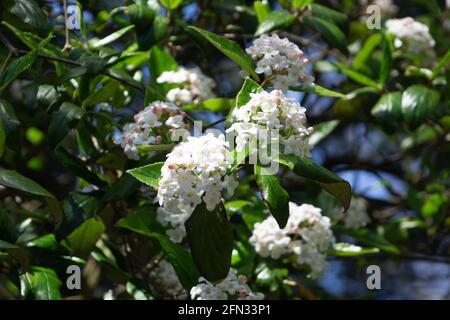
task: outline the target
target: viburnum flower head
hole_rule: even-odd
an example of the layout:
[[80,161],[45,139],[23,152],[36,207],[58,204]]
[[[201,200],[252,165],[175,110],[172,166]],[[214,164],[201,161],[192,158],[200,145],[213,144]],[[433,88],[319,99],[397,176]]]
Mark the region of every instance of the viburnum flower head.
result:
[[238,184],[234,176],[228,173],[231,156],[228,143],[223,134],[217,136],[211,133],[207,134],[199,137],[188,137],[186,141],[179,144],[169,153],[161,171],[161,178],[159,184],[157,197],[160,205],[158,209],[158,221],[164,225],[173,228],[166,232],[174,242],[181,242],[186,233],[184,226],[185,221],[189,218],[196,206],[204,202],[208,211],[213,211],[221,201],[222,194],[225,193],[231,196]]
[[175,270],[170,262],[166,260],[160,260],[156,266],[150,273],[150,277],[152,280],[155,286],[154,288],[163,298],[176,299],[182,300],[187,298],[187,293],[182,286],[175,271]]
[[198,67],[190,68],[180,67],[175,71],[167,71],[162,73],[157,79],[158,83],[176,84],[178,86],[169,90],[166,96],[166,99],[171,102],[178,104],[199,103],[207,99],[214,98],[215,96],[212,91],[212,88],[216,86],[214,80],[204,75]]
[[226,278],[221,282],[215,285],[211,283],[202,277],[199,280],[199,284],[191,289],[190,294],[192,300],[230,300],[234,299],[241,300],[260,300],[264,299],[264,295],[261,293],[253,292],[247,284],[247,278],[242,275],[237,276],[234,270],[231,268]]
[[431,54],[433,53],[432,49],[436,43],[430,34],[428,26],[420,22],[416,21],[410,17],[400,19],[391,19],[386,22],[387,31],[395,36],[395,46],[406,53],[415,55],[427,53]]
[[285,228],[280,229],[275,219],[271,216],[261,222],[256,223],[251,237],[250,242],[255,248],[256,252],[263,257],[269,257],[276,259],[286,255],[295,255],[297,264],[308,265],[311,269],[309,277],[314,278],[320,275],[328,265],[326,261],[326,252],[335,240],[331,228],[331,223],[329,218],[321,214],[321,209],[308,204],[304,204],[299,206],[291,202],[289,204],[289,218]]
[[285,92],[292,86],[296,86],[300,82],[303,86],[307,87],[313,84],[314,79],[309,73],[307,69],[308,61],[303,52],[299,47],[285,38],[281,38],[275,33],[270,36],[265,34],[255,40],[252,45],[246,49],[247,53],[251,55],[252,59],[256,61],[256,67],[255,72],[259,74],[264,74],[267,79],[269,79],[275,89],[279,89]]
[[[270,92],[263,91],[250,94],[251,98],[247,103],[239,108],[235,108],[232,113],[232,125],[227,129],[227,133],[236,133],[236,150],[239,152],[244,149],[247,144],[260,138],[262,133],[269,135],[271,139],[277,139],[283,146],[283,153],[299,156],[308,155],[311,149],[306,139],[313,133],[313,127],[306,127],[306,109],[300,106],[300,104],[288,98],[279,90],[274,90]],[[271,130],[276,130],[277,136],[270,136]],[[257,152],[254,148],[252,152]]]
[[[129,159],[139,160],[139,147],[142,146],[156,145],[170,143],[178,137],[175,135],[188,131],[182,129],[187,129],[189,124],[185,123],[185,113],[180,111],[178,107],[172,103],[156,101],[134,116],[134,122],[128,123],[124,126],[120,135],[116,136],[113,140],[115,144],[120,144]],[[174,131],[180,129],[180,131]]]

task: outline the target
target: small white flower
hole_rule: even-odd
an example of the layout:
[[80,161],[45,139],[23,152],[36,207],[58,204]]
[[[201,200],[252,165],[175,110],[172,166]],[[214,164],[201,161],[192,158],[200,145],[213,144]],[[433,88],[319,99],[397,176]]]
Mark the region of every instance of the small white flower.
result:
[[139,146],[147,146],[155,144],[168,143],[172,142],[163,140],[164,133],[171,128],[180,129],[186,128],[186,124],[179,108],[175,105],[171,103],[156,101],[137,114],[133,117],[135,122],[125,124],[120,135],[114,137],[113,142],[121,146],[129,159],[140,160],[139,153]]
[[298,156],[310,155],[311,145],[307,143],[307,139],[312,133],[314,129],[306,126],[306,109],[299,104],[288,98],[279,90],[274,90],[269,93],[265,91],[251,94],[251,99],[244,105],[239,108],[234,109],[231,116],[233,120],[231,126],[227,129],[227,133],[234,133],[236,136],[236,149],[239,153],[248,145],[255,153],[257,142],[261,146],[265,136],[271,139],[279,138],[271,136],[271,130],[277,130],[281,142],[284,146],[284,154],[294,154]]
[[186,234],[184,224],[189,218],[196,206],[203,201],[206,205],[207,210],[212,211],[221,201],[222,193],[226,190],[230,197],[237,185],[235,177],[227,174],[230,165],[229,161],[230,155],[229,147],[223,135],[215,136],[210,133],[199,137],[188,137],[186,141],[179,144],[169,153],[161,171],[161,177],[158,188],[157,198],[161,206],[157,211],[159,222],[171,228],[166,232],[174,242],[181,242]]
[[315,278],[320,275],[327,266],[326,257],[326,251],[335,242],[331,227],[331,223],[329,218],[321,214],[321,209],[308,204],[304,204],[299,206],[291,202],[289,205],[289,218],[285,229],[280,229],[275,219],[271,216],[261,222],[255,224],[253,232],[249,242],[255,247],[255,251],[263,257],[269,257],[277,259],[283,256],[293,254],[296,258],[297,263],[308,265],[311,270],[309,277]]
[[226,278],[221,282],[215,285],[211,283],[202,277],[199,280],[199,284],[191,289],[190,294],[192,300],[226,300],[230,299],[245,300],[260,300],[264,299],[264,294],[253,292],[247,284],[247,280],[245,276],[237,276],[234,270],[231,268]]
[[182,286],[173,267],[171,263],[166,260],[160,260],[154,269],[150,273],[150,278],[154,287],[154,289],[161,297],[166,298],[177,299],[181,300],[187,298],[187,293]]
[[157,83],[166,83],[179,85],[177,86],[179,87],[169,90],[166,96],[167,100],[178,104],[199,103],[207,99],[214,98],[214,95],[211,89],[216,86],[214,80],[204,75],[198,67],[196,67],[189,69],[183,67],[179,67],[179,69],[175,71],[167,71],[162,73],[157,79]]
[[296,86],[299,82],[306,87],[314,83],[314,79],[307,70],[308,60],[304,55],[303,51],[296,45],[285,38],[282,39],[275,33],[270,36],[263,35],[254,41],[252,46],[246,49],[246,50],[256,62],[256,67],[255,72],[259,74],[264,74],[266,78],[269,78],[275,89],[279,89],[286,92],[290,86]]
[[410,17],[399,19],[391,19],[386,22],[386,27],[389,33],[393,34],[396,38],[395,45],[406,53],[415,55],[424,54],[429,56],[433,54],[433,49],[435,42],[430,33],[428,26],[415,20]]

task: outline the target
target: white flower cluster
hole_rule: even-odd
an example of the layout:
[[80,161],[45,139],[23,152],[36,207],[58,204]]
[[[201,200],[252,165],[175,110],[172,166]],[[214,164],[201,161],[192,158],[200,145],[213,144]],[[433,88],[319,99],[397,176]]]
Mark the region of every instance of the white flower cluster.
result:
[[207,99],[214,98],[214,95],[211,89],[216,86],[214,80],[204,75],[200,69],[196,67],[189,69],[181,67],[176,71],[168,71],[164,72],[157,78],[157,82],[162,83],[175,84],[179,86],[169,90],[166,96],[167,100],[178,104],[199,103]]
[[161,178],[159,184],[157,197],[161,206],[158,210],[158,221],[166,226],[170,225],[173,229],[166,231],[170,238],[175,242],[181,242],[186,234],[184,223],[189,218],[196,206],[203,201],[210,212],[221,202],[221,195],[224,190],[231,196],[238,184],[234,177],[227,174],[230,162],[230,155],[229,146],[223,135],[216,136],[211,133],[198,137],[188,137],[186,141],[179,144],[169,153],[161,171]]
[[429,31],[429,27],[424,24],[417,21],[410,17],[399,19],[391,19],[386,22],[386,27],[389,33],[393,34],[396,37],[395,42],[395,46],[402,49],[405,53],[417,55],[417,54],[432,53],[432,48],[434,47],[435,43]]
[[298,46],[291,42],[286,38],[282,39],[275,33],[270,36],[263,35],[254,41],[252,46],[246,49],[247,53],[251,55],[252,59],[256,61],[256,68],[255,72],[259,74],[264,74],[266,78],[270,80],[275,89],[280,89],[286,92],[290,86],[296,86],[299,82],[304,86],[309,86],[313,84],[314,78],[307,71],[308,60]]
[[[313,127],[306,127],[306,109],[300,106],[300,104],[288,98],[279,90],[274,90],[269,93],[265,91],[257,93],[252,93],[250,101],[239,108],[235,108],[232,113],[233,124],[227,129],[227,133],[231,132],[235,132],[236,136],[236,148],[239,153],[244,147],[260,138],[259,145],[262,145],[261,140],[269,135],[271,139],[278,139],[284,147],[284,154],[293,154],[300,156],[309,154],[311,147],[307,141],[307,137],[313,133]],[[278,136],[275,137],[270,135],[272,129],[277,130]]]
[[255,224],[253,233],[250,239],[250,243],[254,246],[257,253],[263,257],[270,257],[274,259],[278,259],[282,256],[291,254],[295,255],[297,263],[308,265],[311,269],[309,277],[315,278],[321,274],[328,265],[326,261],[326,252],[335,240],[331,228],[331,223],[329,218],[321,214],[321,209],[308,204],[303,204],[299,206],[291,202],[289,205],[289,218],[286,227],[281,230],[272,215],[265,220]]
[[371,220],[368,214],[367,209],[367,202],[365,199],[358,197],[353,197],[350,206],[348,210],[344,215],[343,219],[344,223],[347,228],[360,228],[366,226]]
[[158,262],[158,264],[150,273],[150,277],[155,289],[159,292],[161,296],[168,298],[181,300],[187,298],[187,293],[182,286],[173,267],[171,263],[166,260],[162,260]]
[[202,277],[199,280],[199,284],[191,289],[190,294],[192,300],[229,300],[233,299],[242,300],[260,300],[264,299],[264,295],[261,293],[253,292],[247,284],[247,278],[242,275],[237,276],[234,270],[230,269],[230,270],[227,276],[221,283],[214,285]]
[[172,139],[166,132],[173,133],[174,129],[183,129],[188,127],[184,120],[185,114],[175,105],[171,103],[156,101],[134,116],[134,122],[126,124],[119,136],[114,137],[114,144],[120,144],[129,159],[139,160],[139,146],[157,145],[164,143],[170,143]]

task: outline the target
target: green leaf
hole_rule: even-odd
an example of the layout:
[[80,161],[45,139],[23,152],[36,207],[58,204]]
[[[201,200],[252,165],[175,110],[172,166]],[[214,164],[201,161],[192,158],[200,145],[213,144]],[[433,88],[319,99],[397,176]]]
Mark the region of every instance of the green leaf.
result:
[[56,55],[56,56],[61,54],[61,49],[53,45],[47,43],[43,46],[41,46],[44,40],[40,37],[34,33],[24,32],[12,25],[7,23],[6,21],[2,21],[1,23],[11,30],[14,35],[20,40],[28,47],[33,50],[39,48],[39,50],[50,55]]
[[126,12],[129,16],[130,20],[138,29],[142,30],[147,29],[151,26],[153,21],[155,17],[155,11],[149,6],[145,3],[135,3],[130,5],[126,7]]
[[239,108],[246,104],[246,103],[250,101],[252,92],[253,93],[257,93],[262,91],[263,89],[260,85],[247,76],[241,89],[238,93],[236,97],[236,105],[235,103],[236,108]]
[[352,65],[355,69],[361,70],[368,71],[367,62],[368,59],[376,47],[380,44],[382,39],[382,35],[379,33],[378,33],[371,35],[364,43],[364,44],[360,50],[359,50],[354,59]]
[[6,100],[0,99],[0,122],[2,122],[2,127],[5,134],[5,144],[11,149],[17,152],[20,148],[20,134],[21,136],[20,128],[20,124],[12,107]]
[[323,122],[315,125],[313,134],[309,137],[308,142],[310,144],[314,146],[324,139],[325,138],[339,125],[339,121],[337,120],[330,120],[332,121]]
[[95,245],[105,230],[104,224],[100,218],[96,217],[92,217],[85,221],[79,226],[67,237],[67,241],[71,249],[73,254],[81,257],[85,257],[89,255],[91,251],[95,248]]
[[267,172],[264,172],[264,168],[257,165],[255,165],[255,169],[256,181],[261,192],[264,201],[268,207],[272,215],[276,220],[278,224],[281,229],[285,227],[289,217],[289,195],[282,187],[277,177]]
[[17,78],[20,74],[28,69],[35,61],[37,57],[37,53],[33,50],[25,55],[18,58],[9,63],[6,68],[2,75],[0,75],[0,92],[9,84]]
[[393,51],[394,51],[392,42],[390,38],[387,34],[383,33],[383,56],[380,70],[379,81],[381,84],[385,84],[388,81],[392,67],[393,63]]
[[322,5],[313,3],[311,6],[312,15],[323,20],[336,25],[345,31],[348,29],[348,17],[344,14],[335,10],[334,10]]
[[0,239],[1,239],[10,243],[14,243],[16,240],[16,236],[15,231],[14,231],[12,222],[8,213],[5,209],[0,207]]
[[0,159],[3,155],[5,145],[6,135],[3,126],[3,124],[0,120]]
[[157,232],[159,227],[155,227],[155,214],[151,212],[145,212],[144,210],[136,212],[129,215],[117,222],[116,227],[125,228],[148,237],[158,240],[163,250],[167,255],[176,272],[178,278],[185,289],[189,291],[194,286],[198,283],[199,273],[195,265],[189,252],[179,245],[170,241],[167,236]]
[[319,96],[335,97],[340,98],[344,98],[347,96],[343,94],[314,84],[312,85],[307,87],[299,86],[295,87],[291,87],[288,89],[295,91],[310,93],[315,94]]
[[20,248],[20,247],[14,244],[1,240],[0,241],[0,249],[2,250],[15,249]]
[[193,103],[189,104],[183,106],[183,110],[186,111],[208,111],[219,112],[228,111],[233,107],[234,103],[234,99],[220,98],[212,98],[214,99],[209,99],[197,104]]
[[168,32],[170,24],[170,19],[166,16],[157,15],[153,21],[153,25],[149,28],[145,28],[144,30],[137,30],[137,42],[140,50],[147,50],[164,39]]
[[329,170],[316,163],[308,157],[297,157],[290,155],[279,156],[283,159],[292,162],[294,168],[293,171],[299,175],[314,181],[337,199],[343,207],[345,211],[349,208],[351,199],[351,188],[350,184]]
[[61,295],[59,289],[62,284],[54,270],[48,268],[40,267],[32,267],[31,273],[27,273],[29,279],[31,284],[31,290],[33,293],[36,300],[57,300],[61,299]]
[[[166,51],[158,46],[154,46],[151,51],[150,56],[150,69],[152,82],[156,84],[157,79],[163,72],[168,71],[174,71],[178,69],[178,65],[174,58]],[[168,85],[161,85],[166,90],[164,91],[168,91]]]
[[287,11],[277,10],[278,11],[273,11],[269,13],[262,23],[261,22],[256,31],[255,36],[258,36],[276,29],[284,29],[289,27],[295,21],[295,17]]
[[260,1],[255,1],[254,0],[253,5],[257,18],[258,22],[261,23],[264,21],[271,11],[270,6],[267,4]]
[[153,188],[157,189],[159,184],[159,180],[161,175],[161,169],[164,163],[162,162],[157,162],[145,166],[128,170],[127,173],[128,173],[143,183],[153,187]]
[[108,36],[102,39],[94,41],[91,42],[91,46],[92,48],[96,48],[107,45],[117,40],[127,33],[135,28],[134,25],[129,25],[108,35]]
[[334,63],[334,65],[338,67],[339,70],[345,74],[351,79],[360,84],[377,89],[377,90],[381,90],[382,87],[379,83],[365,75],[356,71],[355,71],[344,65],[339,63]]
[[340,234],[341,233],[349,235],[353,237],[359,241],[375,247],[387,252],[394,254],[400,254],[401,250],[396,246],[384,238],[384,236],[380,234],[374,232],[365,228],[355,229],[347,229],[341,230],[341,228],[336,227]]
[[20,190],[31,194],[51,198],[55,197],[45,189],[35,182],[33,180],[29,179],[15,171],[6,169],[0,168],[0,185]]
[[382,96],[371,111],[372,114],[385,130],[389,132],[394,132],[398,128],[399,122],[402,117],[401,105],[402,101],[402,96],[401,92],[397,91],[395,92],[387,93]]
[[251,98],[251,94],[261,92],[263,89],[260,85],[250,78],[246,77],[243,85],[236,97],[235,104],[234,108],[231,108],[229,112],[227,117],[226,124],[224,125],[229,126],[231,123],[231,115],[234,109],[235,108],[239,108],[246,104]]
[[10,8],[10,12],[17,16],[20,19],[26,23],[31,25],[35,28],[39,30],[46,30],[48,27],[48,22],[47,17],[45,13],[37,3],[33,0],[15,0],[14,5]]
[[117,91],[120,84],[119,82],[115,80],[111,80],[105,85],[104,85],[102,89],[94,91],[94,92],[83,101],[83,107],[85,107],[98,104],[98,103],[107,101],[114,96],[115,92]]
[[167,8],[171,10],[173,10],[177,8],[182,4],[183,0],[160,0],[160,3]]
[[214,46],[224,54],[240,66],[252,76],[255,80],[259,81],[259,76],[255,72],[255,64],[249,55],[234,41],[199,28],[190,26],[188,28],[197,32],[210,42]]
[[60,107],[59,111],[53,112],[51,118],[48,131],[48,137],[49,143],[52,148],[56,147],[61,140],[69,133],[70,129],[74,128],[78,124],[79,120],[84,116],[85,110],[78,106],[74,104],[68,102],[64,102]]
[[380,250],[377,248],[365,248],[355,245],[347,243],[335,243],[330,253],[329,254],[333,256],[342,257],[348,257],[359,256],[363,255],[379,253]]
[[445,67],[450,60],[450,48],[446,53],[439,61],[433,69],[432,72],[432,77],[433,79],[437,77],[438,76],[441,69]]
[[106,203],[111,201],[115,201],[124,199],[131,195],[140,187],[140,183],[135,178],[130,175],[123,175],[119,180],[114,183],[101,200],[102,203]]
[[344,33],[335,25],[327,21],[320,18],[312,17],[306,17],[305,21],[318,32],[320,33],[324,40],[329,45],[333,48],[336,48],[346,55],[349,54]]
[[407,124],[410,129],[415,129],[420,126],[433,111],[437,108],[439,101],[439,93],[436,91],[428,88],[423,85],[413,85],[409,87],[403,92],[401,106],[402,113],[405,120]]
[[88,169],[85,163],[81,160],[71,154],[63,147],[58,146],[55,151],[56,155],[65,167],[74,172],[77,176],[82,178],[86,181],[90,183],[101,187],[106,185],[106,182],[99,178],[97,174]]
[[197,206],[192,214],[185,224],[186,228],[187,236],[194,262],[203,277],[212,282],[218,282],[226,278],[230,268],[231,262],[231,256],[233,248],[233,235],[232,226],[228,219],[222,204],[219,204],[212,212],[207,210],[206,206],[203,202]]

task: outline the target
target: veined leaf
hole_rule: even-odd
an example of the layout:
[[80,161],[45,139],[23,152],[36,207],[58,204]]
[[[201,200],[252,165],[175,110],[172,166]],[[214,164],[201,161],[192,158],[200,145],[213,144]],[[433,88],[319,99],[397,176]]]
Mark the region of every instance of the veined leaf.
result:
[[289,27],[293,23],[295,19],[293,15],[286,11],[277,10],[269,13],[263,21],[261,22],[256,31],[255,36],[258,36],[276,29],[284,29]]
[[385,130],[389,132],[394,132],[398,128],[399,122],[402,117],[401,105],[402,101],[402,96],[401,92],[397,91],[395,92],[387,93],[382,96],[372,110],[371,113]]
[[117,222],[116,227],[126,228],[132,231],[157,240],[160,244],[163,250],[167,255],[169,260],[173,266],[180,281],[184,288],[189,291],[194,286],[198,283],[199,273],[192,259],[191,254],[182,247],[181,246],[170,241],[167,236],[157,232],[158,228],[154,226],[155,222],[154,212],[152,217],[152,212],[139,211],[131,214]]
[[343,94],[323,87],[318,85],[313,84],[313,85],[307,87],[299,86],[295,87],[291,87],[288,89],[295,91],[310,93],[317,94],[315,95],[322,96],[344,98],[347,96]]
[[349,208],[351,199],[351,187],[349,183],[338,176],[331,171],[314,162],[314,161],[306,157],[296,157],[292,155],[279,155],[280,159],[290,162],[294,172],[299,175],[314,181],[337,199],[343,207],[345,211]]
[[201,274],[208,280],[212,282],[218,282],[226,278],[230,268],[231,262],[231,256],[233,248],[233,237],[232,226],[229,221],[221,202],[212,212],[207,210],[206,206],[203,202],[197,206],[189,219],[185,223],[188,241],[191,248],[191,251],[194,262]]
[[196,27],[190,26],[188,28],[197,32],[200,34],[219,50],[232,60],[242,67],[246,71],[256,80],[259,81],[259,77],[255,71],[255,64],[249,55],[234,41],[205,30]]
[[31,273],[27,273],[27,277],[30,281],[31,286],[31,290],[37,300],[57,300],[61,299],[61,295],[59,289],[62,284],[54,270],[49,268],[39,267],[32,267]]
[[10,63],[8,65],[3,73],[0,77],[0,92],[10,83],[15,80],[18,76],[29,68],[35,61],[37,57],[37,52],[33,50],[25,55],[14,60]]
[[0,185],[11,188],[17,189],[34,195],[46,197],[50,198],[54,198],[54,196],[41,186],[37,183],[30,179],[29,179],[15,171],[6,169],[0,168]]
[[269,5],[260,1],[254,1],[253,4],[254,9],[259,23],[261,23],[264,21],[271,11],[271,10]]
[[334,48],[336,48],[346,55],[348,54],[348,50],[346,42],[346,38],[344,34],[337,26],[332,23],[317,17],[307,17],[305,20],[307,23],[319,32],[327,44]]
[[38,4],[33,0],[15,0],[14,5],[10,8],[10,12],[17,16],[21,20],[39,30],[46,30],[48,27],[48,23],[47,16]]
[[409,87],[403,92],[401,106],[402,113],[405,120],[409,128],[414,129],[418,127],[424,122],[428,115],[432,113],[438,105],[439,101],[439,94],[437,91],[428,88],[423,85],[413,85]]
[[143,183],[153,187],[153,188],[157,189],[158,187],[159,181],[161,174],[161,169],[164,163],[162,162],[156,162],[158,163],[153,163],[145,166],[128,170],[127,173],[128,173]]
[[91,44],[92,48],[96,48],[107,45],[117,40],[130,31],[134,29],[134,25],[130,25],[125,27],[110,34],[106,37],[102,39],[95,41],[94,40]]
[[289,195],[282,187],[277,177],[267,172],[264,172],[264,168],[257,165],[255,165],[255,169],[256,181],[260,190],[264,201],[268,207],[272,215],[276,220],[278,224],[281,229],[285,227],[289,217]]
[[74,128],[78,122],[83,116],[85,112],[82,108],[69,102],[65,102],[61,105],[60,109],[52,114],[50,124],[49,123],[48,136],[49,142],[52,147],[56,147],[57,144],[67,135],[71,128]]
[[74,254],[79,256],[84,257],[88,256],[95,247],[95,245],[105,230],[104,224],[100,218],[96,217],[92,217],[85,221],[79,226],[67,237],[67,241],[71,249]]
[[339,70],[345,74],[351,79],[360,84],[370,87],[372,87],[378,90],[381,90],[382,86],[377,82],[374,80],[363,74],[353,70],[343,64],[335,63],[335,64],[339,69]]

